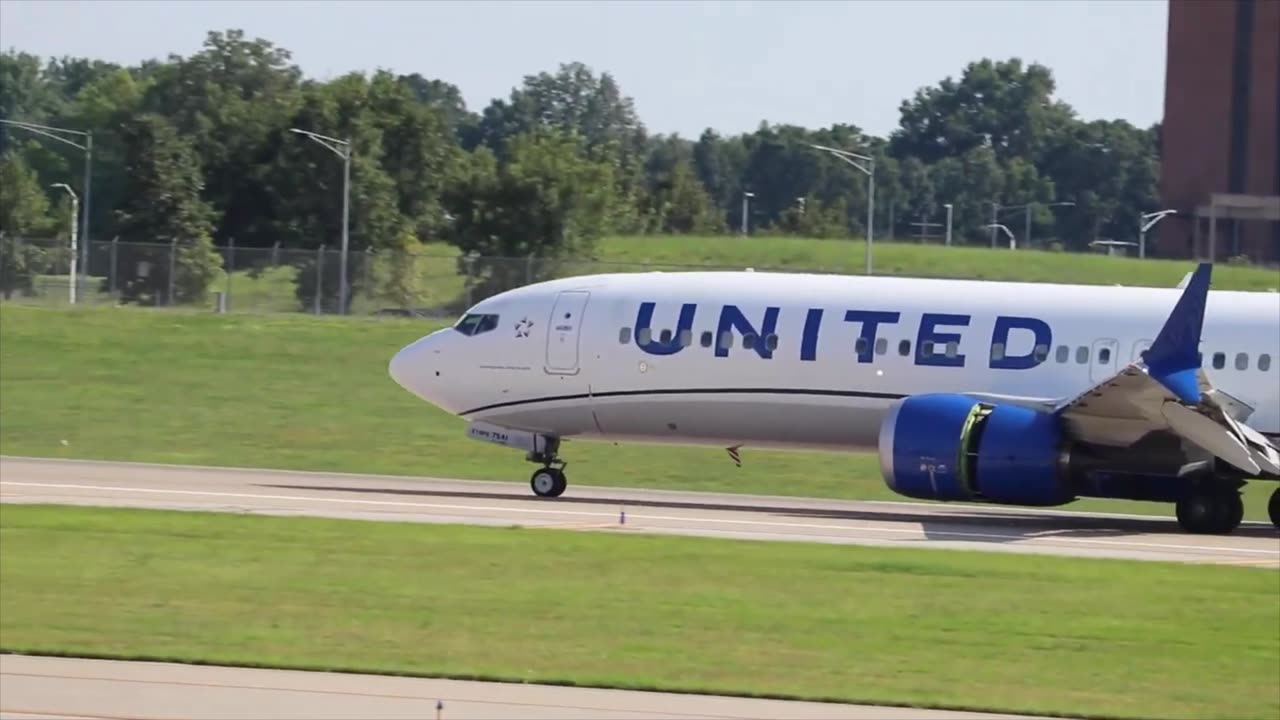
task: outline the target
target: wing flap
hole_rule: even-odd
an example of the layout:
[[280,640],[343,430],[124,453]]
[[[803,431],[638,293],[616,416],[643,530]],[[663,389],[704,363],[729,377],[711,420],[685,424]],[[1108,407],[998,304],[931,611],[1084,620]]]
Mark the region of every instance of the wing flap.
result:
[[1280,477],[1280,450],[1259,433],[1243,423],[1254,411],[1249,404],[1214,387],[1202,369],[1199,349],[1212,266],[1204,262],[1184,280],[1183,292],[1154,342],[1140,360],[1075,397],[1059,404],[1055,409],[1080,440],[1126,445],[1150,431],[1167,430],[1218,458],[1253,476],[1263,472]]

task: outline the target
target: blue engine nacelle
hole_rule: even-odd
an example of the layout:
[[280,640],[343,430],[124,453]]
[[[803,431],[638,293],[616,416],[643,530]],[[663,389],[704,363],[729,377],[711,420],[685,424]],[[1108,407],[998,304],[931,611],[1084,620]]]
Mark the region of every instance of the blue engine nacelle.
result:
[[1016,405],[992,405],[959,394],[927,394],[900,399],[891,407],[880,428],[879,443],[880,468],[886,485],[898,494],[919,499],[987,502],[1035,506],[1061,505],[1077,499],[1068,476],[1064,437],[1054,416]]

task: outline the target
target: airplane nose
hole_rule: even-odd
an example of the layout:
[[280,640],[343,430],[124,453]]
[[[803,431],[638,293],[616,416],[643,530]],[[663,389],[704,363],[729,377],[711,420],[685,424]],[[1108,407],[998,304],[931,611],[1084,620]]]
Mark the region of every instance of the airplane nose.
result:
[[424,337],[404,347],[393,356],[389,362],[388,371],[393,380],[407,391],[427,400],[430,388],[429,381],[432,375],[433,354],[427,348],[430,338]]

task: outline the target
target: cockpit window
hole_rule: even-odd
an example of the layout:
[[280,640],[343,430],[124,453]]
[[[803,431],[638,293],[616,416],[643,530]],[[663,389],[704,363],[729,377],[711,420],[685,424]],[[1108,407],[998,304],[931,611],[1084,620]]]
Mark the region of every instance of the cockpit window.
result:
[[496,328],[498,324],[499,316],[495,314],[467,314],[454,325],[454,329],[463,334],[468,336],[472,336],[487,332]]

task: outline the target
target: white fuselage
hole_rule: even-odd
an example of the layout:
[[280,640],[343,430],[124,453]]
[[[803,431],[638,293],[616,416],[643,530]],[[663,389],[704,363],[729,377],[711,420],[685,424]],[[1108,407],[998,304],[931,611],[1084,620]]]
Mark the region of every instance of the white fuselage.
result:
[[[456,327],[435,332],[404,349],[392,363],[397,379],[421,398],[469,420],[560,437],[620,441],[841,450],[875,449],[881,418],[895,398],[926,393],[957,392],[1054,399],[1071,397],[1135,361],[1156,336],[1180,295],[1176,289],[740,272],[690,272],[584,276],[531,285],[489,298],[472,308],[462,326],[490,328],[470,336]],[[1204,369],[1213,384],[1255,409],[1247,424],[1273,438],[1280,433],[1280,294],[1213,291],[1209,294],[1201,346]],[[743,348],[744,335],[754,335],[755,348]],[[879,318],[871,339],[868,318]],[[641,314],[652,303],[647,327]]]

